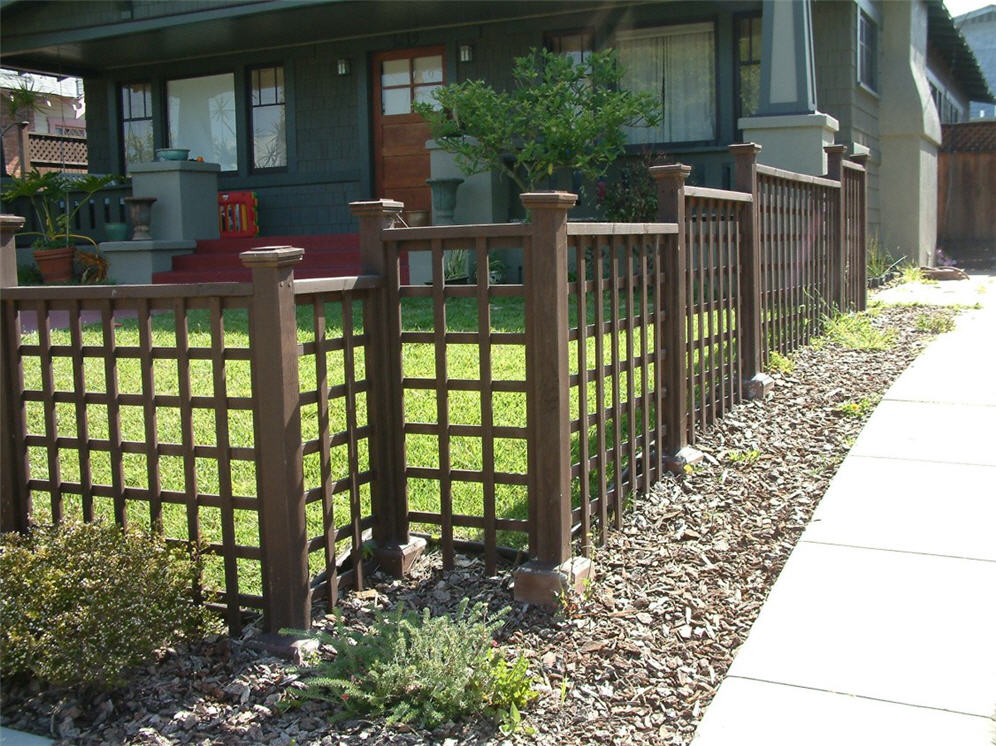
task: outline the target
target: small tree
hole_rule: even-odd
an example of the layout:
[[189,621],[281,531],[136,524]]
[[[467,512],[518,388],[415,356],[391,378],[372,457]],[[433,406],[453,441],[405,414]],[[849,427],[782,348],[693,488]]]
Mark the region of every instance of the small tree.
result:
[[497,91],[480,80],[470,80],[443,87],[434,92],[439,108],[423,103],[415,108],[429,123],[432,134],[442,150],[455,154],[457,164],[467,176],[492,169],[506,174],[523,192],[535,189],[538,183],[562,168],[580,172],[587,179],[596,179],[607,166],[626,151],[622,127],[655,125],[660,119],[660,102],[650,95],[633,93],[619,87],[623,72],[613,50],[594,53],[582,62],[544,50],[533,49],[526,55],[515,59],[513,73],[515,84],[510,91]]

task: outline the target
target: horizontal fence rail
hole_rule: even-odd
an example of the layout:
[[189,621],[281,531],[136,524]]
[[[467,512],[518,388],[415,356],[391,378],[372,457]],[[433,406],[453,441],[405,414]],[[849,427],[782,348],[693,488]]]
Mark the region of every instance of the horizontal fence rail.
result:
[[[686,186],[687,165],[655,166],[660,222],[629,224],[567,222],[576,196],[558,192],[523,194],[528,223],[396,228],[403,204],[389,200],[352,203],[360,227],[362,276],[295,280],[292,272],[304,250],[277,246],[243,253],[252,282],[201,285],[15,288],[12,224],[4,219],[2,321],[4,362],[2,464],[3,530],[24,530],[29,524],[101,517],[154,529],[173,541],[202,546],[206,559],[201,591],[237,632],[245,609],[262,609],[267,630],[308,627],[313,599],[335,604],[345,587],[363,588],[373,561],[396,577],[404,573],[427,540],[438,541],[446,568],[463,549],[481,550],[489,575],[503,556],[528,560],[516,572],[515,597],[545,603],[577,581],[575,570],[611,525],[622,526],[625,501],[648,494],[667,470],[680,471],[701,456],[692,447],[701,433],[745,398],[761,398],[771,385],[763,370],[770,349],[785,355],[811,339],[835,310],[864,308],[865,171],[861,163],[844,163],[842,146],[828,146],[828,177],[805,176],[756,164],[758,145],[733,145],[735,191]],[[524,268],[510,283],[507,266]]]

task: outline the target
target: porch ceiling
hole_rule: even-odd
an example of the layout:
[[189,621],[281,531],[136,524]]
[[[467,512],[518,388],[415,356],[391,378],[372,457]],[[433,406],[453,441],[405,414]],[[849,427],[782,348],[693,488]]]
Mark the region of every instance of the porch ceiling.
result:
[[60,18],[64,3],[8,0],[0,5],[0,61],[5,67],[69,75],[82,75],[131,66],[303,44],[391,34],[404,35],[422,29],[477,24],[535,16],[591,10],[608,3],[595,0],[506,0],[502,2],[465,2],[388,0],[379,2],[340,0],[258,0],[254,2],[202,3],[200,10],[136,19],[131,2],[118,2],[120,20],[68,28]]

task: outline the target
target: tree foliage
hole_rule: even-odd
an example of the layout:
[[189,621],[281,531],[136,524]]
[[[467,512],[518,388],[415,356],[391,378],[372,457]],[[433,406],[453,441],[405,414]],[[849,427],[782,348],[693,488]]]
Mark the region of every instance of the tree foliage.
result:
[[619,87],[623,71],[613,50],[593,53],[582,62],[545,50],[534,49],[514,61],[512,90],[498,91],[480,80],[470,80],[442,87],[434,93],[439,108],[419,103],[415,108],[429,122],[433,136],[443,150],[455,154],[457,164],[467,176],[492,169],[504,173],[523,191],[535,189],[540,182],[563,168],[580,172],[585,178],[596,179],[608,165],[626,151],[623,127],[654,125],[660,120],[660,102],[650,95],[633,93]]

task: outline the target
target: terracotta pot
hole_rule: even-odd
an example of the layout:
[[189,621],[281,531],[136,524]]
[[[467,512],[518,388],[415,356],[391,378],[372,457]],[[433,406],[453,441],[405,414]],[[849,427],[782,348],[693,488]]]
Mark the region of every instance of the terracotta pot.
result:
[[33,252],[33,256],[38,266],[43,279],[46,284],[63,284],[71,282],[73,273],[73,261],[76,247],[70,246],[61,248],[49,249],[40,249]]

